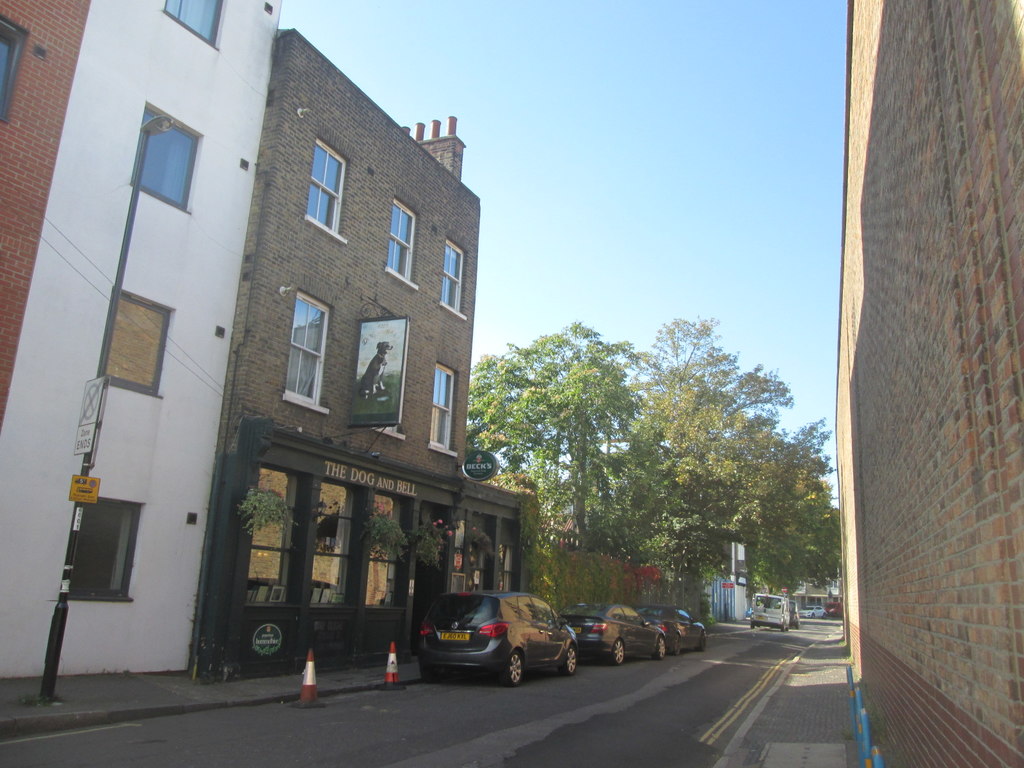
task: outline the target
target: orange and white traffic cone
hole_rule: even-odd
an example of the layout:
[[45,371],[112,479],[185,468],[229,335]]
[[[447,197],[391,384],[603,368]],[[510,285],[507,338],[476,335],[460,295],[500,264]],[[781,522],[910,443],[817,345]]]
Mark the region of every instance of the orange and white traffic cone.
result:
[[396,648],[395,643],[391,641],[386,669],[384,690],[400,690],[406,687],[399,683],[399,679],[397,663]]
[[302,708],[319,707],[325,706],[322,703],[318,702],[313,649],[309,649],[307,656],[299,700],[295,705]]

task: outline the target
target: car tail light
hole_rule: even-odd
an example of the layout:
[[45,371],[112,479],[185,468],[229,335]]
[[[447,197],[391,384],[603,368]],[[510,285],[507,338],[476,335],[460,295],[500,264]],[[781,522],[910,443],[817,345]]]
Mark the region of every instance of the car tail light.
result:
[[507,622],[497,621],[482,626],[477,630],[481,634],[490,637],[495,638],[499,637],[507,633],[509,626]]
[[595,634],[602,634],[608,629],[608,624],[603,622],[599,623],[596,623],[590,626],[589,632]]
[[428,621],[424,620],[420,625],[419,634],[422,636],[426,636],[434,634],[435,630],[433,626]]
[[655,626],[658,626],[661,630],[667,634],[668,630],[667,626],[663,623],[660,623]]

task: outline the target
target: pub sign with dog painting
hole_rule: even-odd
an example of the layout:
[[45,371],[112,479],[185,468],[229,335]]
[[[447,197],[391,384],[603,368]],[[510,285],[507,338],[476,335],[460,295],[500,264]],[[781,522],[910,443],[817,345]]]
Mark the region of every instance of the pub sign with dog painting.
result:
[[361,321],[351,420],[351,426],[377,427],[398,425],[401,420],[404,388],[409,318],[381,318]]

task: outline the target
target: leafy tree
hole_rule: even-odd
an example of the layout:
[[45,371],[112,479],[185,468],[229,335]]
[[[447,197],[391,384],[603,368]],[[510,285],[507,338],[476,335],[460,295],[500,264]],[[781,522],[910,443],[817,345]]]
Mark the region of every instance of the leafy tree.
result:
[[543,507],[550,512],[570,511],[582,541],[586,541],[595,518],[611,494],[611,456],[615,446],[626,434],[637,409],[636,398],[629,384],[629,369],[634,353],[630,343],[606,343],[596,331],[575,323],[558,334],[541,337],[527,347],[510,346],[506,355],[485,357],[475,366],[470,384],[469,440],[479,447],[499,453],[508,471],[525,473],[535,482]]

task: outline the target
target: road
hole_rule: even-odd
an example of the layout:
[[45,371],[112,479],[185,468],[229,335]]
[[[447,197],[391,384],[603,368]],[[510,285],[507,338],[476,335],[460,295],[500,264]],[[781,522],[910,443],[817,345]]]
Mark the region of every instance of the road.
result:
[[569,765],[590,766],[685,765],[689,768],[712,768],[746,715],[777,678],[787,662],[828,631],[824,622],[807,621],[799,632],[731,628],[711,635],[706,653],[691,652],[661,661],[635,660],[618,667],[586,662],[572,679],[541,673],[530,675],[518,689],[503,689],[488,677],[459,677],[436,684],[409,685],[405,690],[365,692],[321,699],[322,708],[303,709],[282,704],[226,709],[0,742],[0,765],[11,768],[120,768],[153,768],[297,766],[357,766],[361,768],[543,768]]

